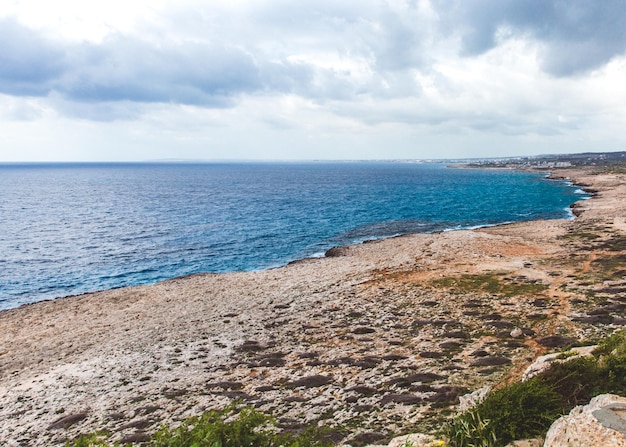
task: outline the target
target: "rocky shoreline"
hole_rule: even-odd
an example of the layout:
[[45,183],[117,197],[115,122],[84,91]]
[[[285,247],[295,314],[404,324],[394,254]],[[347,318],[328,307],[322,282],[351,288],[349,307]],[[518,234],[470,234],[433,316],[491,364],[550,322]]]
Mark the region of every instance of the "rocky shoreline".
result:
[[575,206],[576,220],[534,221],[480,229],[404,236],[339,249],[326,258],[303,260],[281,268],[259,272],[195,275],[152,285],[111,290],[40,303],[0,312],[0,441],[7,446],[55,446],[82,433],[107,429],[113,441],[142,442],[163,423],[170,424],[237,400],[274,415],[282,428],[297,430],[309,422],[333,427],[336,441],[356,446],[380,444],[406,432],[433,432],[456,410],[459,396],[480,387],[518,379],[535,357],[576,341],[592,340],[626,324],[626,175],[584,168],[554,173],[595,191],[594,197]]

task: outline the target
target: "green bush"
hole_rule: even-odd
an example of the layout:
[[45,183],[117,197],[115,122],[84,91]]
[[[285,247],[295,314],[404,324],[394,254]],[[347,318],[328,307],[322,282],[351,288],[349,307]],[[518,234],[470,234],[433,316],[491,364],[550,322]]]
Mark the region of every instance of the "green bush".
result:
[[592,397],[606,393],[626,395],[626,330],[622,330],[600,341],[592,357],[576,357],[563,362],[554,362],[549,369],[526,382],[516,383],[494,392],[474,408],[459,415],[449,423],[446,433],[453,447],[492,447],[503,446],[513,440],[542,436],[553,422],[562,414],[568,413],[574,406],[586,404]]
[[271,419],[263,414],[250,409],[243,409],[237,418],[228,421],[224,420],[229,416],[228,411],[224,412],[211,411],[200,416],[189,419],[181,424],[178,428],[174,429],[163,427],[156,433],[150,445],[156,447],[206,447],[255,446],[263,447],[270,446],[268,428]]
[[604,375],[596,359],[592,357],[580,357],[561,363],[555,363],[546,371],[535,378],[548,386],[552,387],[561,397],[563,409],[568,411],[575,406],[587,403],[594,395],[601,394],[601,389],[607,384],[602,382],[602,376]]
[[626,330],[622,330],[600,341],[592,357],[578,357],[562,363],[553,363],[548,370],[537,376],[538,380],[551,387],[561,396],[564,408],[568,411],[576,405],[584,405],[592,398],[600,394],[610,393],[624,395],[626,391]]
[[516,439],[530,438],[544,434],[554,420],[562,414],[561,398],[553,389],[535,380],[515,383],[492,393],[481,403],[473,409],[458,416],[451,422],[447,430],[447,434],[453,446],[460,447],[489,447],[503,446]]
[[619,357],[626,355],[626,328],[616,332],[610,336],[605,338],[598,342],[598,346],[594,352],[594,355],[597,357],[603,355],[611,355]]

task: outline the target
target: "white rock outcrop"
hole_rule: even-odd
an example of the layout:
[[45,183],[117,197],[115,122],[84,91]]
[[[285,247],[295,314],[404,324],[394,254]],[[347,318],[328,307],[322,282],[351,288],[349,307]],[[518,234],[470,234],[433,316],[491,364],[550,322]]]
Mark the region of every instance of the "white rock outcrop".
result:
[[520,440],[514,441],[508,444],[506,447],[542,447],[543,445],[543,440],[541,439],[528,439],[526,440]]
[[441,447],[446,445],[444,441],[438,440],[434,436],[425,434],[415,433],[412,434],[402,435],[391,440],[388,445],[369,445],[365,447]]
[[472,392],[459,397],[459,411],[463,412],[475,407],[484,400],[491,391],[491,387],[487,385],[488,386],[483,387]]
[[424,434],[415,433],[415,434],[404,435],[392,439],[388,445],[388,447],[401,447],[405,446],[418,447],[431,447],[437,445],[436,440],[433,436]]
[[537,358],[525,371],[522,377],[522,381],[526,381],[548,369],[553,362],[565,362],[573,359],[579,357],[592,355],[592,353],[598,346],[593,346],[575,347],[565,352],[548,354]]
[[593,398],[588,405],[575,407],[568,416],[563,416],[552,424],[546,436],[544,447],[588,447],[592,446],[613,447],[626,447],[626,398],[614,395],[606,394]]

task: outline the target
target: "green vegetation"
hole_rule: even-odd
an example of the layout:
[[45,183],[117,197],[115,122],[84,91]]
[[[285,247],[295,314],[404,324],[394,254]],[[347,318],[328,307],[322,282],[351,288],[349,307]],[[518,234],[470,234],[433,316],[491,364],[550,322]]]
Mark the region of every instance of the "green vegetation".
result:
[[592,269],[601,277],[598,279],[607,280],[617,280],[621,279],[626,271],[626,255],[616,255],[612,256],[607,256],[596,259],[592,262]]
[[[325,433],[321,428],[311,427],[303,432],[296,434],[279,432],[276,426],[276,422],[269,416],[250,408],[243,408],[237,413],[235,404],[221,411],[209,411],[198,417],[194,417],[185,421],[177,428],[162,427],[146,445],[150,447],[300,447],[325,447],[333,444],[325,438]],[[106,447],[119,446],[118,442],[112,445],[106,442],[101,434],[91,434],[81,436],[70,443],[66,442],[66,447]]]
[[597,347],[594,352],[594,356],[607,356],[622,357],[626,356],[626,328],[625,330],[621,330],[608,337],[605,338],[598,342]]
[[603,249],[615,252],[622,251],[626,251],[626,236],[619,234],[612,234],[610,239],[606,241],[599,245],[598,249]]
[[[78,438],[74,440],[72,444],[68,441],[66,443],[66,447],[70,446],[75,447],[108,447],[111,445],[105,441],[106,434],[102,433],[91,433],[93,434],[83,435]],[[118,444],[114,444],[117,446]]]
[[514,440],[543,436],[554,420],[577,405],[585,404],[593,397],[600,394],[611,393],[624,395],[626,391],[626,330],[622,330],[601,341],[591,357],[577,357],[561,363],[554,362],[549,369],[526,382],[515,383],[494,392],[474,408],[457,416],[449,423],[445,433],[454,447],[496,447],[503,446]]
[[491,273],[485,274],[465,274],[459,277],[447,277],[435,280],[431,282],[431,286],[449,288],[460,293],[482,292],[507,296],[528,295],[537,294],[544,291],[548,288],[545,284],[520,280],[518,281],[508,278],[501,278],[505,274]]
[[491,394],[478,406],[454,418],[448,427],[447,435],[453,446],[479,446],[483,447],[503,446],[516,439],[532,438],[543,434],[552,423],[561,415],[562,411],[560,396],[547,385],[532,380],[527,382],[516,383],[496,391]]

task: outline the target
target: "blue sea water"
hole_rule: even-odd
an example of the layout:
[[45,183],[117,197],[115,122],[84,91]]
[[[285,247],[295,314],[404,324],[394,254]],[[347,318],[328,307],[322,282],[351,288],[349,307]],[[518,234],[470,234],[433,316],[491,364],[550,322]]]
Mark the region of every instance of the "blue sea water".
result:
[[319,163],[179,164],[0,164],[0,309],[15,307],[21,304],[97,290],[148,283],[192,273],[263,269],[283,265],[293,260],[322,255],[329,247],[413,232],[429,232],[536,219],[570,218],[568,206],[581,198],[580,191],[567,182],[551,181],[539,174],[495,170],[449,169],[445,165],[383,162]]

